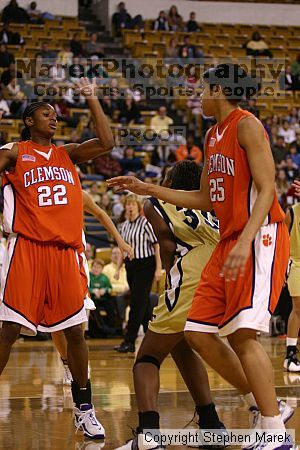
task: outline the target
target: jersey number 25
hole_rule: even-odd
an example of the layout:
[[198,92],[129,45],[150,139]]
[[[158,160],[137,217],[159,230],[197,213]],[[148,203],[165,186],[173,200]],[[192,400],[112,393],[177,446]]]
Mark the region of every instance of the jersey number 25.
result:
[[224,186],[221,185],[224,183],[224,178],[219,178],[215,179],[211,179],[210,182],[210,196],[211,202],[223,202],[225,199],[225,191]]

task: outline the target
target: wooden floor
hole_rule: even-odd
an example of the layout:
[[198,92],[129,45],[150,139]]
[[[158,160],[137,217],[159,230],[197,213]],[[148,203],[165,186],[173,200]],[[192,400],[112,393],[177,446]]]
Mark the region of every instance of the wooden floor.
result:
[[[84,440],[81,434],[75,434],[72,417],[72,402],[69,388],[63,388],[62,381],[63,370],[58,356],[51,342],[26,342],[19,340],[12,351],[10,360],[1,378],[0,385],[0,450],[100,450],[101,444]],[[122,355],[113,351],[113,347],[119,341],[111,340],[89,340],[91,375],[93,386],[93,399],[99,418],[106,428],[107,438],[104,449],[112,449],[124,443],[132,435],[129,426],[136,427],[136,410],[132,378],[132,367],[134,355]],[[192,419],[194,408],[193,403],[180,376],[176,370],[173,362],[169,357],[161,369],[161,389],[160,402],[161,426],[167,428],[182,428]],[[288,428],[296,428],[296,442],[300,444],[300,374],[288,374],[282,371],[282,363],[285,350],[283,339],[273,338],[263,338],[262,340],[274,363],[277,391],[278,395],[296,409]],[[237,392],[209,369],[209,378],[220,416],[228,428],[240,428],[248,426],[248,415],[247,410]]]

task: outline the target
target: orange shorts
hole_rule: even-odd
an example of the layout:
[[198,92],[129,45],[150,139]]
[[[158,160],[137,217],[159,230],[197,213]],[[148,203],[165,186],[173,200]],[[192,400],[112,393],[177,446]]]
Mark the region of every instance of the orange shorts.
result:
[[80,273],[82,290],[83,292],[83,297],[85,298],[90,295],[89,294],[89,269],[87,260],[85,255],[82,251],[82,253],[78,254],[79,260]]
[[37,330],[45,332],[52,332],[85,322],[87,319],[83,304],[83,294],[77,254],[72,248],[50,243],[35,242],[18,235],[11,235],[8,240],[1,273],[1,292],[0,321],[11,321],[22,325],[21,334],[35,334]]
[[261,228],[252,245],[251,254],[246,264],[245,275],[234,281],[225,282],[225,278],[220,276],[221,269],[229,253],[237,241],[238,235],[233,236],[223,240],[218,244],[203,272],[190,309],[184,331],[193,331],[218,333],[222,336],[226,336],[242,328],[249,328],[265,332],[269,332],[269,320],[276,307],[283,286],[289,258],[289,237],[287,228],[284,223],[274,223]]

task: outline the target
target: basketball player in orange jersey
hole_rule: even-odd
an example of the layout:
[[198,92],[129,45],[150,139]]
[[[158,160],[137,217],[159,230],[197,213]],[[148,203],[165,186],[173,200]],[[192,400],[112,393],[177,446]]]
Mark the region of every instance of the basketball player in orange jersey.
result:
[[23,119],[31,140],[3,145],[0,152],[0,172],[4,171],[3,178],[4,210],[4,229],[9,235],[1,276],[1,292],[0,319],[3,323],[0,335],[0,374],[6,366],[12,346],[21,332],[35,335],[37,330],[48,332],[64,330],[68,345],[68,361],[73,378],[72,393],[75,405],[74,410],[76,428],[82,430],[86,437],[104,439],[105,430],[95,416],[95,412],[91,400],[91,385],[88,379],[88,350],[83,336],[81,324],[86,321],[77,253],[82,251],[82,233],[83,215],[81,185],[74,164],[92,159],[111,150],[114,144],[111,130],[94,91],[94,85],[90,85],[88,79],[81,79],[80,86],[81,93],[85,96],[93,118],[98,138],[87,141],[81,144],[69,144],[59,147],[51,143],[57,126],[57,119],[54,107],[44,102],[31,103],[24,112]]
[[[126,189],[138,194],[149,195],[182,207],[207,211],[214,210],[220,222],[220,241],[203,271],[185,327],[187,340],[206,362],[232,384],[248,387],[247,401],[256,409],[256,425],[271,433],[273,429],[285,431],[283,419],[287,420],[292,413],[280,415],[274,387],[273,369],[270,360],[261,344],[256,339],[257,331],[268,331],[270,317],[276,306],[283,284],[289,256],[289,236],[284,220],[284,214],[278,203],[275,191],[275,168],[269,143],[262,125],[252,114],[239,108],[238,103],[246,92],[255,90],[253,81],[240,66],[233,64],[221,64],[204,72],[204,88],[202,96],[202,104],[204,116],[214,116],[218,123],[207,132],[205,140],[205,159],[199,191],[182,192],[142,182],[134,177],[117,177],[107,182],[119,191]],[[251,443],[250,447],[264,449],[292,448],[289,435],[284,444]],[[218,339],[217,332],[222,336],[226,336],[234,352]]]
[[[105,228],[110,235],[112,235],[120,250],[122,255],[127,254],[131,260],[135,252],[133,250],[123,239],[112,221],[105,211],[100,208],[86,191],[82,190],[83,204],[83,211],[95,217]],[[64,332],[61,330],[52,333],[52,340],[61,357],[65,369],[64,384],[71,384],[72,380],[72,376],[68,368],[67,341]],[[79,256],[81,264],[80,265],[81,281],[82,279],[83,296],[85,300],[85,310],[95,309],[94,303],[89,296],[89,270],[86,258],[83,251]],[[83,235],[83,241],[84,247],[86,246],[84,232]]]

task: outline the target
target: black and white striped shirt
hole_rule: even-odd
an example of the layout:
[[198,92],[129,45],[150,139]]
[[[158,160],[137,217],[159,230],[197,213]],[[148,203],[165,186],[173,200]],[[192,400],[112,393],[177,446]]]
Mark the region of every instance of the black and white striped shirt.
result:
[[155,250],[153,244],[157,243],[157,240],[151,225],[145,217],[139,216],[136,220],[132,221],[126,220],[121,230],[121,234],[123,238],[129,245],[133,247],[134,251],[135,259],[147,258],[155,254]]

